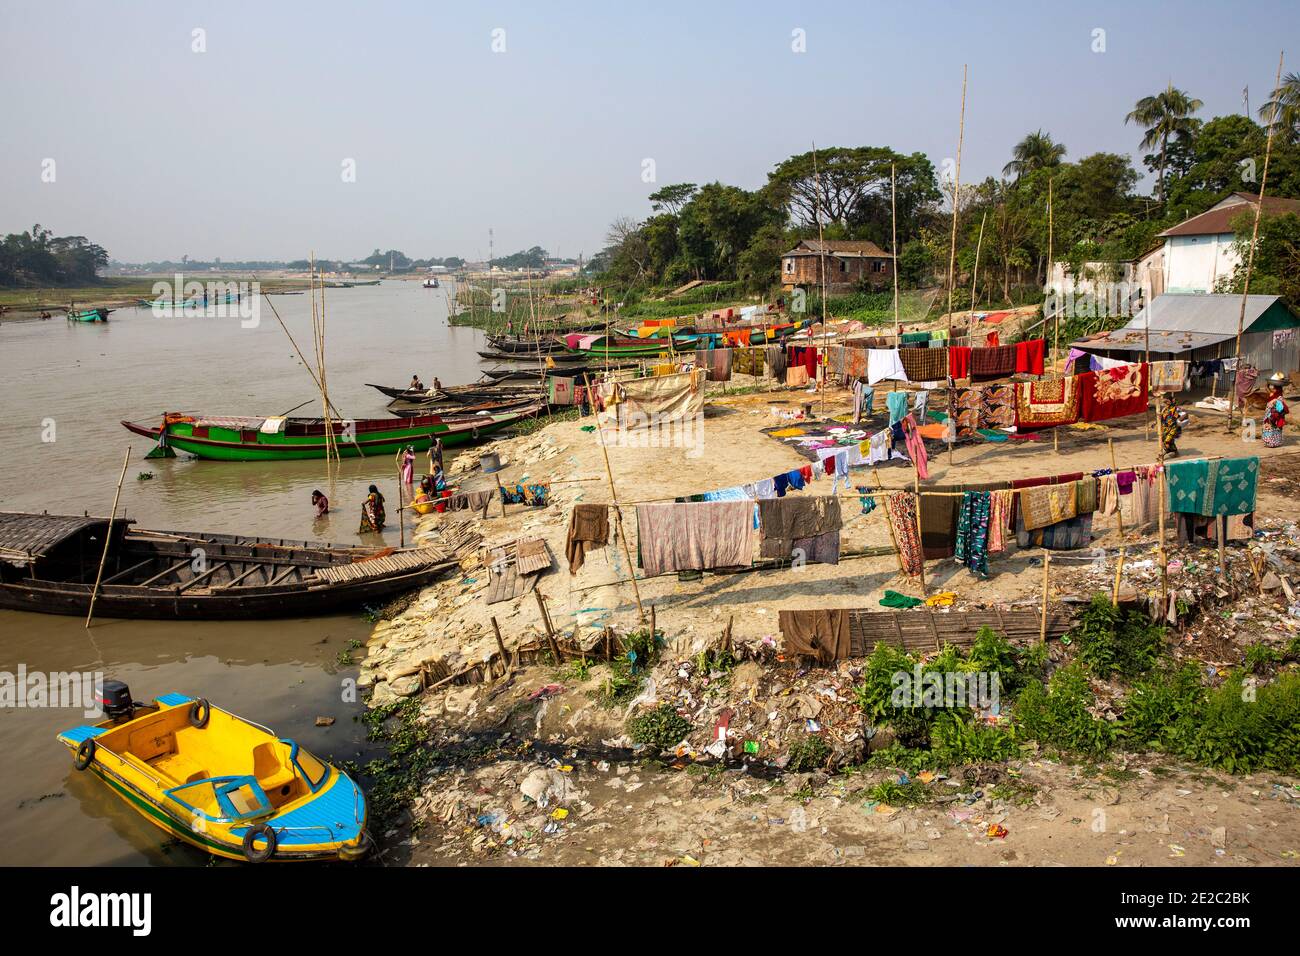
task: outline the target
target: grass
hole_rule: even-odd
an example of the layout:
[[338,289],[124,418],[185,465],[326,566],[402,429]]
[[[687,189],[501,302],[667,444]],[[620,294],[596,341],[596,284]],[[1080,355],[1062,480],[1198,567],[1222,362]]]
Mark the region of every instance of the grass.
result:
[[[118,305],[125,303],[135,304],[139,299],[151,299],[154,294],[154,283],[161,281],[174,281],[172,276],[151,276],[147,277],[106,277],[95,285],[60,288],[0,288],[0,306],[15,310],[54,308],[63,309],[71,302],[82,308]],[[256,275],[225,275],[204,272],[185,275],[185,281],[212,282],[227,282],[258,281],[264,291],[305,288],[306,280],[278,278],[260,278]]]

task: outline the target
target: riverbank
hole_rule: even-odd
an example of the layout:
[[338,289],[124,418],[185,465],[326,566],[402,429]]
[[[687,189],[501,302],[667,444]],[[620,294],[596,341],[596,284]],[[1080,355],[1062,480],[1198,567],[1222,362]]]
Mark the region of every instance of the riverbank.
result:
[[[121,308],[138,306],[142,300],[155,298],[154,283],[174,281],[174,274],[142,277],[106,277],[97,285],[65,288],[0,288],[0,307],[4,307],[6,319],[37,314],[43,311],[62,312],[70,308]],[[272,294],[288,291],[306,290],[309,281],[304,277],[259,274],[225,275],[196,273],[185,275],[185,282],[220,283],[259,282],[261,291]]]
[[[427,739],[429,759],[396,771],[409,798],[385,830],[386,859],[423,863],[506,861],[665,863],[887,862],[936,864],[1217,862],[1293,864],[1299,831],[1297,778],[1284,772],[1236,778],[1120,741],[1131,683],[1085,675],[1086,708],[1073,716],[1107,741],[1092,754],[1075,752],[1068,736],[1003,717],[957,750],[952,764],[864,713],[860,694],[871,657],[805,671],[781,654],[780,610],[879,607],[887,590],[923,597],[918,579],[902,577],[882,513],[860,515],[856,493],[843,494],[842,562],[704,575],[694,582],[669,575],[631,582],[622,547],[599,548],[573,577],[564,565],[566,529],[573,504],[612,501],[601,448],[584,418],[485,446],[506,465],[499,476],[482,475],[468,455],[453,477],[466,490],[551,481],[551,505],[480,521],[488,546],[528,537],[542,538],[556,563],[531,592],[487,605],[488,573],[477,563],[425,590],[371,635],[359,679],[380,714],[399,707]],[[1182,618],[1161,651],[1170,666],[1209,667],[1201,693],[1212,694],[1245,674],[1293,695],[1298,618],[1277,586],[1262,592],[1245,547],[1233,544],[1223,573],[1212,548],[1171,550],[1170,588],[1180,595]],[[806,464],[795,443],[763,433],[821,402],[821,393],[790,391],[724,395],[716,384],[706,406],[702,449],[609,447],[609,464],[636,553],[634,504],[731,487]],[[1113,453],[1124,466],[1156,460],[1157,450],[1136,416],[1097,428],[1064,430],[1059,452],[1049,442],[968,445],[930,459],[931,482],[973,482],[1112,467]],[[1120,544],[1126,551],[1120,593],[1134,599],[1158,586],[1153,535],[1121,534],[1113,518],[1095,517],[1093,551],[1054,556],[1050,584],[1052,613],[1075,614],[1095,592],[1111,594]],[[1257,503],[1259,541],[1294,575],[1298,566],[1291,459],[1226,432],[1222,417],[1194,417],[1180,441],[1183,457],[1261,454],[1266,468]],[[907,613],[945,615],[977,608],[1038,611],[1043,579],[1041,550],[1013,548],[991,556],[987,579],[952,561],[927,563],[927,594],[953,592],[953,607]],[[1033,641],[1008,649],[1025,679],[1052,694],[1082,667],[1079,638],[1035,651]],[[823,418],[843,417],[852,402],[846,390],[829,389]],[[607,658],[610,627],[617,648],[639,647],[641,666]],[[880,468],[885,487],[911,487],[911,467]],[[1112,808],[1104,840],[1090,828],[1094,807]],[[517,667],[504,678],[492,619]],[[916,652],[905,665],[946,666],[936,650]],[[552,660],[542,604],[565,658]],[[652,646],[637,606],[654,615],[658,639]],[[627,826],[653,808],[655,828]],[[1006,827],[1015,837],[987,836],[988,827]],[[795,831],[796,806],[812,824]]]

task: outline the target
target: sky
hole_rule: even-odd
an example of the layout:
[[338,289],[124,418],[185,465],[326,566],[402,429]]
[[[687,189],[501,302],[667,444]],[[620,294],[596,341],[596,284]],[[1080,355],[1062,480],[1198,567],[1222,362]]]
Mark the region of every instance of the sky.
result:
[[969,69],[961,175],[963,183],[998,174],[1023,134],[1041,128],[1068,147],[1067,160],[1099,151],[1128,153],[1141,170],[1140,130],[1123,122],[1136,100],[1172,83],[1205,101],[1202,118],[1242,111],[1245,86],[1253,113],[1272,89],[1282,41],[1300,35],[1300,3],[1260,0],[1245,18],[1223,3],[817,2],[431,2],[93,2],[0,0],[0,234],[41,224],[59,235],[85,235],[119,260],[226,259],[361,258],[378,246],[418,257],[486,258],[490,228],[498,256],[539,244],[560,257],[597,253],[612,219],[650,214],[647,195],[668,183],[715,181],[757,189],[776,162],[812,147],[875,145],[926,153],[938,167],[956,157],[964,63]]

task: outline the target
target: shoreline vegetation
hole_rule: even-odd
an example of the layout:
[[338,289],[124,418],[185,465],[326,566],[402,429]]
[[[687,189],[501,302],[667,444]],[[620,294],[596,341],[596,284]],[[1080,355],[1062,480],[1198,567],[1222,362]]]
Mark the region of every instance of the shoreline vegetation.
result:
[[[93,285],[34,288],[0,287],[0,305],[10,314],[38,313],[42,311],[64,311],[73,302],[77,308],[114,308],[135,306],[154,297],[154,286],[157,282],[174,280],[174,274],[138,277],[103,277]],[[305,290],[308,286],[308,279],[281,275],[203,273],[184,273],[186,282],[213,283],[259,282],[263,293]]]

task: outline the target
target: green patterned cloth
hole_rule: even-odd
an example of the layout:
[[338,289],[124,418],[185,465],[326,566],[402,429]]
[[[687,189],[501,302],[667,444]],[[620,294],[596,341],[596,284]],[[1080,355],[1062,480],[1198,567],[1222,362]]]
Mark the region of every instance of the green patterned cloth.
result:
[[1170,512],[1199,514],[1205,516],[1249,514],[1255,511],[1259,457],[1209,460],[1203,459],[1167,463],[1167,501]]

